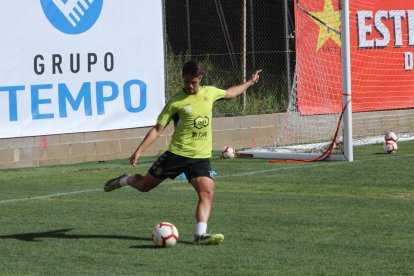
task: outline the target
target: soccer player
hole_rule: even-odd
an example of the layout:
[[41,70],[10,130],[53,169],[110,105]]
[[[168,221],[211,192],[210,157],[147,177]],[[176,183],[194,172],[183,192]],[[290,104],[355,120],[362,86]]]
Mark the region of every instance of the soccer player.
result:
[[107,192],[129,185],[141,192],[149,192],[167,178],[173,179],[182,173],[184,173],[188,181],[194,188],[198,195],[198,202],[196,210],[196,230],[194,244],[220,244],[225,238],[222,234],[207,234],[207,226],[214,194],[214,180],[211,174],[210,160],[212,148],[212,133],[211,124],[213,103],[219,99],[233,99],[258,82],[261,70],[257,70],[248,81],[224,90],[211,86],[201,86],[202,76],[202,69],[201,64],[193,60],[185,62],[182,69],[183,89],[168,101],[158,117],[156,125],[151,128],[130,158],[131,165],[136,166],[143,151],[157,139],[172,119],[174,123],[174,131],[169,149],[156,160],[145,176],[138,174],[125,174],[110,180],[105,185],[103,189]]

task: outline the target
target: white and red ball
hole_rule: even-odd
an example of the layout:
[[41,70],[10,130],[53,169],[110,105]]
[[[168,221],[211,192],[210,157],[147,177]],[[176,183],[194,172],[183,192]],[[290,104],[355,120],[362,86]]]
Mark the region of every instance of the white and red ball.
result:
[[152,238],[154,242],[157,246],[164,247],[171,247],[177,244],[177,243],[179,239],[179,234],[177,229],[172,223],[166,222],[161,222],[154,227],[152,231]]
[[224,159],[231,159],[235,157],[236,153],[235,149],[230,146],[226,146],[222,148],[221,153],[221,157]]
[[397,143],[392,140],[389,140],[384,143],[383,148],[385,153],[390,154],[397,152],[398,148],[398,147]]
[[398,136],[396,135],[397,134],[391,131],[387,131],[389,132],[386,132],[384,137],[385,141],[385,142],[390,141],[397,142],[398,140]]

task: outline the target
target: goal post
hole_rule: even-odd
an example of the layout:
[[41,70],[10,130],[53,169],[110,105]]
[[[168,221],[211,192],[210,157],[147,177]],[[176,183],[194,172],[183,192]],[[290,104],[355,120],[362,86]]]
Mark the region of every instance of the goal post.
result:
[[280,115],[281,119],[277,125],[273,139],[274,143],[265,148],[246,150],[238,153],[256,158],[314,161],[319,160],[337,160],[354,161],[353,150],[355,145],[367,143],[382,143],[385,132],[391,131],[411,137],[414,132],[414,40],[414,12],[412,8],[412,0],[387,1],[325,0],[294,0],[295,28],[295,70],[286,113]]
[[352,93],[351,84],[351,74],[350,51],[350,41],[349,18],[349,0],[342,0],[341,13],[341,42],[342,50],[341,54],[342,76],[343,105],[344,112],[343,121],[343,143],[344,147],[343,151],[345,159],[349,161],[353,161],[353,152],[352,129],[352,104],[351,97]]

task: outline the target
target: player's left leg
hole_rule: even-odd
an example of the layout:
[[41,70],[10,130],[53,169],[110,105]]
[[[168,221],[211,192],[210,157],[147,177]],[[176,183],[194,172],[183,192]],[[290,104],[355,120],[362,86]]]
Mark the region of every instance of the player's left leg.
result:
[[128,185],[132,187],[141,192],[148,192],[160,184],[165,178],[157,178],[153,176],[148,172],[144,177],[140,174],[128,175],[130,174],[125,174],[111,180],[107,181],[104,187],[104,192],[109,192],[114,190]]
[[207,223],[210,215],[212,202],[214,197],[214,182],[211,178],[203,176],[191,178],[190,183],[194,188],[198,195],[199,200],[196,211],[196,219],[198,223]]
[[224,240],[224,236],[221,234],[206,234],[207,224],[210,216],[212,203],[214,196],[214,181],[212,178],[204,176],[200,176],[191,179],[189,181],[194,188],[198,195],[199,200],[197,205],[196,212],[196,218],[197,222],[195,238],[194,244],[219,244]]

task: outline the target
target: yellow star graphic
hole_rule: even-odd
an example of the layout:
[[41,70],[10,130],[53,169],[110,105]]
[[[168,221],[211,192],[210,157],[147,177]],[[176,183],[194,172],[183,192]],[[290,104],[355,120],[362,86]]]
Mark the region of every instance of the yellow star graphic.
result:
[[[331,0],[325,0],[324,6],[324,10],[320,12],[310,12],[310,14],[317,18],[329,26],[339,31],[341,24],[341,11],[335,11]],[[319,26],[319,34],[317,44],[317,52],[326,42],[330,37],[338,46],[341,46],[341,40],[340,35],[336,32],[332,30],[325,25],[314,18],[311,19]]]

